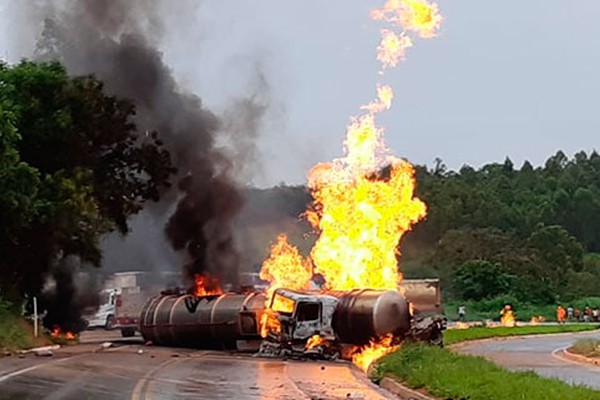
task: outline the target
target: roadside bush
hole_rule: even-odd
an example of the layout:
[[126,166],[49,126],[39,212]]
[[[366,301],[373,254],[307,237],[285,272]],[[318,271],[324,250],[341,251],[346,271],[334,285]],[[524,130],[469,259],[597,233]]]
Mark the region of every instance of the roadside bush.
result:
[[45,345],[50,343],[40,328],[40,334],[38,338],[34,337],[32,323],[21,316],[21,311],[20,306],[0,298],[0,350],[10,350],[10,351],[30,348],[32,347]]
[[456,292],[462,298],[468,300],[481,300],[500,295],[509,291],[512,276],[505,272],[501,264],[480,260],[469,260],[454,270],[454,287]]
[[593,309],[600,309],[600,297],[584,297],[586,298],[581,298],[574,301],[570,303],[574,308],[582,310],[586,307],[589,307]]
[[9,349],[22,348],[26,347],[28,343],[27,336],[22,324],[19,320],[18,314],[16,312],[14,304],[13,304],[2,299],[0,299],[0,349],[2,348]]

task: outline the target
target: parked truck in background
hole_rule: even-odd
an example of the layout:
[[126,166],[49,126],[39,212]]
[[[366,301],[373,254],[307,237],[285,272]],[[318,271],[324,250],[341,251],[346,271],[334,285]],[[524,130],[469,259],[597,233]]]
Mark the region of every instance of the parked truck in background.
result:
[[104,288],[100,294],[100,304],[96,312],[87,318],[89,328],[119,329],[123,337],[132,337],[139,329],[139,317],[143,306],[148,298],[157,294],[178,279],[178,275],[165,273],[157,274],[147,272],[134,271],[116,273],[109,276],[104,283]]

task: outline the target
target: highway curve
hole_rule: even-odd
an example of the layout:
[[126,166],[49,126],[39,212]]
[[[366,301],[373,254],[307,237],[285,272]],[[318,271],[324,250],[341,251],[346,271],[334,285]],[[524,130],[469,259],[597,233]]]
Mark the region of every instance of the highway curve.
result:
[[251,356],[211,351],[202,351],[145,346],[138,340],[120,342],[118,347],[100,350],[100,343],[107,339],[96,333],[96,340],[56,351],[53,357],[37,357],[31,354],[22,359],[15,356],[0,358],[0,400],[49,399],[129,399],[133,400],[186,399],[259,399],[263,400],[330,399],[352,399],[377,400],[395,397],[369,382],[363,374],[348,363],[286,361],[257,358]]
[[466,354],[482,356],[510,370],[533,370],[542,376],[559,379],[571,384],[581,384],[600,390],[600,367],[596,366],[578,363],[567,359],[562,356],[563,350],[569,347],[579,339],[584,338],[600,339],[600,331],[590,333],[566,334],[478,341],[463,343],[455,347],[456,351]]

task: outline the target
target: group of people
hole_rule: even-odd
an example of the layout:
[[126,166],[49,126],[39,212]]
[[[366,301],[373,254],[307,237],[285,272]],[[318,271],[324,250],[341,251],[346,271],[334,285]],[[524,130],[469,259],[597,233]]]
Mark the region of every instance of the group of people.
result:
[[578,309],[574,309],[571,305],[565,309],[563,306],[558,306],[557,311],[557,321],[560,323],[564,323],[568,321],[585,322],[600,322],[600,309],[591,309],[590,307],[586,307],[582,310]]

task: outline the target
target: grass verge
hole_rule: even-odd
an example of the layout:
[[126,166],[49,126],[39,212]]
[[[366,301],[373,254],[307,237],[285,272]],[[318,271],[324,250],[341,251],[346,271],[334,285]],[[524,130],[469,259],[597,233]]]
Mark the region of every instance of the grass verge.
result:
[[569,350],[570,352],[591,358],[596,358],[600,359],[600,340],[592,339],[579,339]]
[[450,400],[468,399],[473,400],[511,400],[515,399],[542,400],[568,400],[572,399],[587,400],[600,400],[600,392],[578,386],[574,387],[559,381],[540,377],[532,372],[510,372],[480,357],[458,355],[446,349],[419,344],[410,344],[404,346],[399,350],[382,358],[374,368],[372,374],[373,379],[378,380],[386,376],[393,376],[410,388],[424,390],[432,396]]
[[495,327],[491,328],[485,327],[474,327],[467,329],[452,329],[444,331],[444,343],[448,345],[466,341],[498,337],[522,336],[540,334],[567,333],[583,332],[600,328],[599,324],[565,324],[563,325],[546,325],[528,326],[506,327]]
[[0,300],[0,352],[0,358],[4,352],[25,349],[37,346],[48,344],[48,340],[42,336],[35,338],[33,334],[33,329],[31,324],[16,313],[10,303]]

